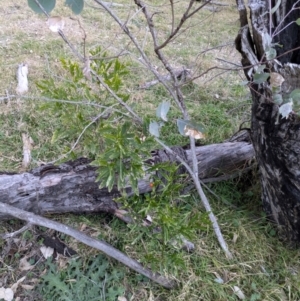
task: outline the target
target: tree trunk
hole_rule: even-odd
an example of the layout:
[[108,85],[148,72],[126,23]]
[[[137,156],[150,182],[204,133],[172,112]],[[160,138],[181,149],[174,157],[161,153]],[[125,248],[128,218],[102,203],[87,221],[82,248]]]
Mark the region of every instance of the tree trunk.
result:
[[[300,16],[300,9],[291,10],[296,1],[292,0],[281,1],[279,8],[271,15],[269,4],[273,8],[278,1],[249,0],[249,8],[251,18],[248,22],[248,15],[243,0],[237,0],[238,9],[240,14],[241,29],[236,40],[236,48],[242,55],[242,62],[252,96],[251,137],[260,171],[261,177],[263,207],[266,213],[278,224],[282,234],[294,243],[300,243],[300,155],[300,120],[298,115],[292,112],[284,119],[279,113],[279,106],[273,102],[275,93],[272,87],[276,86],[272,82],[272,75],[282,75],[285,81],[279,88],[283,97],[287,96],[293,90],[300,87],[300,70],[299,66],[300,60],[299,49],[295,49],[299,44],[299,26],[292,22],[297,20]],[[262,83],[258,84],[253,81],[253,75],[260,72],[257,68],[262,64],[266,65],[264,72],[272,73],[270,78]],[[276,59],[266,60],[266,53],[270,44],[267,39],[271,36],[272,44],[277,43],[283,47],[271,45],[277,52]]]
[[[68,162],[57,166],[50,164],[39,167],[29,172],[18,174],[0,174],[0,202],[13,206],[26,211],[30,211],[41,215],[49,213],[62,213],[71,212],[75,213],[90,212],[108,212],[114,214],[125,221],[129,222],[130,220],[113,200],[121,194],[115,189],[108,193],[107,188],[99,189],[99,185],[96,181],[96,168],[90,165],[88,159],[81,158],[75,161]],[[241,170],[246,168],[254,156],[252,145],[246,142],[228,142],[220,144],[216,144],[198,147],[196,151],[198,160],[201,164],[199,166],[199,174],[201,179],[209,181],[218,180],[220,175],[221,179],[226,175],[238,175]],[[152,163],[171,161],[175,160],[162,150],[152,151]],[[149,179],[151,175],[148,174],[138,182],[139,191],[141,194],[151,191]],[[190,151],[178,147],[172,149],[185,158],[192,165]],[[0,212],[0,219],[8,218],[8,216]],[[132,192],[129,186],[127,190],[129,196]],[[181,174],[185,170],[180,169]]]

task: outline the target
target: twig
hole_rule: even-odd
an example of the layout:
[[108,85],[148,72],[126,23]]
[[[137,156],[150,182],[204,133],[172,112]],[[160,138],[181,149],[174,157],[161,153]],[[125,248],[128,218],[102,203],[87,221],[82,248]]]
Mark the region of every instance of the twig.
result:
[[[184,67],[174,71],[178,80],[179,80],[181,85],[185,83],[189,82],[189,81],[191,77],[191,70]],[[139,88],[142,89],[148,89],[153,86],[161,82],[158,80],[152,80],[154,81],[147,82],[140,86]],[[164,76],[160,77],[166,81],[168,81],[172,80],[170,73],[166,75],[162,75]]]
[[169,289],[173,288],[175,285],[174,281],[170,280],[159,274],[155,273],[148,269],[144,267],[135,260],[129,257],[104,241],[94,239],[88,236],[80,231],[74,229],[68,226],[34,214],[14,207],[4,203],[0,203],[0,210],[1,212],[12,216],[19,219],[24,220],[31,224],[49,228],[63,233],[70,236],[83,243],[89,246],[97,249],[109,256],[113,258],[122,263],[131,269],[143,275],[157,283],[162,286]]
[[103,4],[109,7],[124,7],[125,5],[117,3],[111,2],[100,1],[103,3]]
[[[64,41],[70,48],[75,55],[82,61],[84,61],[84,57],[80,54],[68,40],[66,36],[64,34],[60,28],[58,31],[58,33]],[[50,18],[50,16],[44,8],[40,3],[38,0],[34,0],[36,3],[47,17]]]
[[0,101],[10,100],[11,99],[17,98],[22,99],[34,99],[51,102],[65,103],[75,105],[93,106],[105,109],[110,109],[115,112],[117,112],[125,116],[128,116],[128,113],[125,113],[120,110],[113,108],[113,106],[109,107],[92,102],[86,101],[76,101],[59,99],[55,99],[44,97],[25,96],[13,95],[7,95],[9,96],[0,97]]
[[241,64],[237,64],[233,62],[228,61],[220,58],[215,58],[218,60],[225,63],[233,65],[239,68],[243,67],[242,66]]
[[142,119],[135,113],[129,105],[128,105],[118,96],[117,95],[102,79],[95,71],[91,70],[91,72],[99,81],[110,94],[124,107],[125,107],[128,112],[140,123],[142,123]]
[[[149,12],[148,11],[147,7],[142,1],[138,0],[134,0],[137,6],[142,9],[143,12],[147,21],[148,25],[152,38],[153,42],[154,50],[159,59],[163,64],[165,68],[170,74],[175,84],[174,86],[175,90],[175,96],[173,92],[171,95],[175,101],[178,107],[181,111],[184,117],[184,119],[189,119],[184,100],[183,101],[183,96],[180,89],[179,90],[177,84],[176,86],[177,80],[176,75],[173,68],[172,68],[163,54],[161,50],[161,47],[158,46],[157,37],[154,25],[153,19]],[[195,0],[191,0],[192,3]],[[175,36],[171,34],[170,36]],[[188,6],[191,7],[191,4]]]
[[78,137],[76,141],[68,152],[64,154],[57,159],[46,163],[50,164],[53,164],[60,160],[64,158],[72,152],[78,144],[80,140],[88,128],[93,124],[99,119],[109,112],[110,111],[110,107],[108,108],[99,114],[94,118],[93,119],[88,125],[86,125]]
[[10,233],[2,234],[0,234],[0,237],[5,240],[5,239],[12,238],[24,232],[32,227],[32,224],[31,223],[27,223],[27,224],[18,230],[14,232]]
[[[186,20],[193,16],[196,13],[209,3],[211,2],[209,1],[207,1],[203,4],[190,13],[190,11],[193,5],[194,1],[195,0],[191,0],[189,3],[187,10],[186,10],[181,19],[179,23],[176,28],[162,44],[156,47],[156,50],[162,49],[163,48],[172,40],[182,27]],[[139,5],[146,6],[139,0],[135,0],[135,2]]]

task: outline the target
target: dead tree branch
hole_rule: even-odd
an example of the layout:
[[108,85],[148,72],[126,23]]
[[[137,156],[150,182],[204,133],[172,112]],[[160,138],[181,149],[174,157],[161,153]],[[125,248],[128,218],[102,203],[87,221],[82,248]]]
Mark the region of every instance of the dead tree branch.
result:
[[170,289],[175,286],[175,282],[168,279],[157,273],[155,273],[148,269],[144,267],[135,260],[129,257],[104,241],[94,239],[79,231],[63,224],[48,219],[34,214],[0,202],[0,212],[4,213],[32,224],[49,228],[63,233],[70,236],[83,243],[89,246],[97,249],[127,266],[131,269],[143,275],[164,287]]

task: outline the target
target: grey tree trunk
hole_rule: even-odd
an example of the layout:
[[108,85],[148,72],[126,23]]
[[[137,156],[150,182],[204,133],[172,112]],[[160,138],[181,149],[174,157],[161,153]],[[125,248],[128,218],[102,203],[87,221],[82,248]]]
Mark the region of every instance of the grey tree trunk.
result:
[[[236,39],[236,48],[242,55],[242,64],[248,80],[253,102],[252,107],[251,136],[261,176],[262,200],[265,212],[277,223],[282,234],[294,243],[300,243],[300,117],[292,111],[285,119],[279,115],[279,106],[274,103],[274,90],[272,86],[271,78],[260,84],[254,84],[253,75],[258,72],[257,67],[263,63],[266,67],[264,72],[281,74],[285,80],[281,86],[281,93],[284,97],[296,88],[300,88],[300,54],[299,49],[300,43],[300,27],[295,23],[289,24],[300,17],[300,9],[293,9],[293,5],[299,1],[291,0],[281,1],[279,8],[272,15],[269,9],[275,7],[277,0],[248,0],[248,14],[243,0],[237,0],[238,9],[240,14],[241,29]],[[283,47],[273,46],[277,52],[276,60],[266,60],[266,53],[269,44],[267,36],[272,36],[272,43],[279,43]],[[299,7],[300,3],[295,5]]]
[[[30,211],[41,215],[55,213],[60,213],[107,212],[113,214],[127,222],[131,219],[120,209],[118,204],[113,200],[120,195],[118,190],[114,189],[110,192],[105,188],[99,190],[99,183],[96,183],[96,168],[90,165],[88,159],[81,158],[75,161],[67,162],[58,166],[50,164],[39,167],[29,172],[17,174],[0,173],[0,203],[4,203],[26,211]],[[248,165],[254,156],[254,151],[252,145],[247,142],[225,142],[227,143],[215,144],[198,147],[196,150],[198,161],[202,163],[199,166],[199,175],[202,180],[208,182],[225,179],[229,176],[238,176]],[[169,155],[163,150],[152,151],[152,162],[174,162],[176,159]],[[139,193],[143,194],[151,191],[149,179],[151,175],[147,174],[144,179],[140,179],[138,183]],[[180,146],[172,149],[185,158],[190,165],[192,160],[190,150],[184,150]],[[6,214],[0,212],[0,219],[9,218]],[[131,187],[128,187],[127,194],[131,195]],[[179,172],[184,173],[184,170],[179,169]]]

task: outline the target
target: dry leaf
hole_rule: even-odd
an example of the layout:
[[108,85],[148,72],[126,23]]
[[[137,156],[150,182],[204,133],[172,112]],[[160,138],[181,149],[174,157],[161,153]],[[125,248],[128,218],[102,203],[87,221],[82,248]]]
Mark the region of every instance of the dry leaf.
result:
[[8,288],[4,289],[6,288],[2,287],[0,289],[0,299],[4,299],[5,301],[9,301],[13,300],[14,296],[14,294],[12,290],[13,289]]
[[271,72],[270,75],[270,85],[273,87],[281,87],[282,84],[285,80],[281,74],[275,72]]
[[127,213],[128,215],[128,211],[120,209],[116,209],[114,213],[115,216],[121,218],[125,216]]
[[34,268],[34,265],[32,265],[27,261],[27,257],[23,257],[20,261],[19,268],[21,271],[31,270],[30,269]]
[[32,290],[36,287],[32,285],[28,285],[24,284],[24,286],[22,283],[21,287],[27,290]]
[[31,159],[31,151],[33,143],[33,141],[31,137],[24,133],[22,133],[23,149],[23,155],[22,168],[25,169],[30,165]]
[[17,78],[18,84],[16,89],[16,93],[20,95],[21,95],[27,92],[28,90],[28,77],[27,79],[28,73],[28,65],[24,63],[21,63],[18,67],[17,74]]
[[64,269],[68,264],[69,263],[69,259],[65,257],[60,254],[57,254],[56,260],[58,268],[60,269]]
[[88,226],[84,223],[83,222],[80,226],[80,227],[79,231],[84,232],[82,231],[86,231],[85,230],[87,227]]
[[63,30],[65,23],[64,19],[62,17],[58,16],[54,16],[49,18],[46,23],[51,31],[54,32],[58,32],[59,30]]
[[151,290],[150,291],[148,301],[154,301],[154,299],[155,301],[154,296]]
[[20,283],[24,281],[26,278],[25,276],[21,278],[15,283],[11,286],[12,291],[15,293]]
[[234,233],[233,238],[232,240],[234,244],[236,243],[237,239],[239,236],[237,233]]
[[153,221],[153,220],[151,216],[149,215],[147,215],[146,218],[146,220],[150,222],[151,224]]
[[241,289],[237,286],[234,286],[233,289],[234,292],[240,300],[244,300],[245,298],[245,296]]
[[54,252],[54,249],[50,247],[47,247],[43,246],[39,248],[41,249],[40,250],[44,257],[47,259],[47,258],[52,256]]
[[201,132],[189,127],[186,125],[184,129],[184,132],[186,136],[190,136],[194,138],[195,139],[204,139],[205,137],[205,135]]

